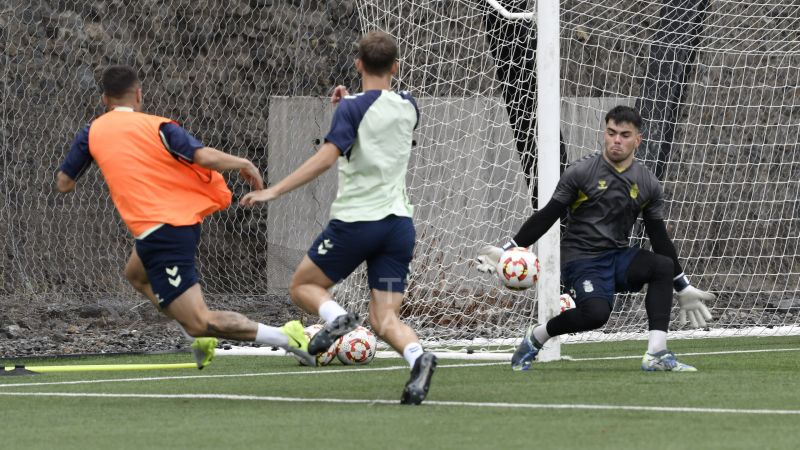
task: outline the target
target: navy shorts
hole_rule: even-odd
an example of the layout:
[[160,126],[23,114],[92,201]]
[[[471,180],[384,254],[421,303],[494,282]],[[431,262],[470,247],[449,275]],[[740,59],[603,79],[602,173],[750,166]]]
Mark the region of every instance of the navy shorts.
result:
[[640,249],[636,248],[625,249],[611,250],[598,257],[571,261],[562,265],[561,272],[562,281],[565,287],[572,290],[573,296],[577,306],[586,299],[595,298],[601,298],[606,300],[613,309],[614,294],[624,292],[638,292],[643,286],[630,286],[627,281],[626,273],[631,262]]
[[391,215],[377,221],[344,222],[337,220],[331,220],[328,225],[316,239],[307,253],[310,259],[321,269],[324,274],[334,282],[338,282],[348,276],[363,262],[367,262],[368,282],[370,288],[383,291],[404,292],[415,243],[415,229],[411,218]]
[[155,231],[148,235],[143,239],[137,239],[135,243],[136,252],[142,261],[150,283],[161,308],[165,308],[176,298],[199,281],[195,265],[195,256],[200,237],[200,224],[176,227],[165,224]]

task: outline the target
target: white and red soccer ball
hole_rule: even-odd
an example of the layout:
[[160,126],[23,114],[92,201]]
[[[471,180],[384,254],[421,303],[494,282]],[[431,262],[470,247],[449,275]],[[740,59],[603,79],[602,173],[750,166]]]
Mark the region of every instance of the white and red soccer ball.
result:
[[565,293],[566,294],[561,294],[559,299],[560,301],[560,312],[562,313],[569,309],[575,308],[576,305],[573,299],[570,295]]
[[513,247],[504,251],[501,256],[496,268],[496,272],[502,283],[508,288],[514,290],[522,290],[530,288],[538,281],[539,267],[539,261],[536,255],[525,247]]
[[[339,347],[343,338],[339,338],[324,352],[316,356],[317,366],[324,366],[329,364],[336,358]],[[314,324],[304,328],[304,334],[310,339],[324,327],[320,324]]]
[[343,364],[350,365],[362,365],[370,363],[375,355],[377,344],[377,340],[374,334],[364,326],[360,326],[342,337],[338,348],[337,357]]
[[[328,350],[316,356],[317,366],[326,366],[338,358],[343,364],[352,365],[361,365],[368,364],[374,358],[377,347],[377,340],[374,334],[369,330],[362,326],[358,326],[357,328],[336,340]],[[324,327],[320,324],[316,324],[306,327],[304,330],[305,335],[310,339]]]

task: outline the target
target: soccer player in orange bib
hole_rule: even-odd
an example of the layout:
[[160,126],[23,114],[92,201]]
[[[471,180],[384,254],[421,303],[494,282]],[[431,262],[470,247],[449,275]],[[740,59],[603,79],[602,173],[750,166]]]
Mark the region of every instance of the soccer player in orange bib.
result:
[[135,70],[127,66],[110,66],[102,74],[103,102],[108,110],[78,132],[57,175],[57,189],[63,193],[73,192],[78,179],[94,161],[102,172],[117,210],[135,238],[135,244],[124,271],[129,282],[161,311],[178,322],[189,337],[195,338],[191,348],[200,370],[213,359],[217,338],[250,341],[283,348],[299,357],[304,364],[315,365],[315,359],[307,353],[308,340],[299,321],[292,321],[279,328],[257,323],[236,312],[209,310],[204,301],[195,264],[201,224],[205,217],[230,205],[232,195],[219,171],[236,169],[254,190],[263,188],[262,176],[252,162],[204,145],[171,119],[142,113],[142,89]]

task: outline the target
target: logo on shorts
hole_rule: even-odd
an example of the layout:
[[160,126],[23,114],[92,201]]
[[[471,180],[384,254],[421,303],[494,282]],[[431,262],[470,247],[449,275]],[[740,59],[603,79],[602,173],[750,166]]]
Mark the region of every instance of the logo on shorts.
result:
[[178,268],[179,267],[175,266],[171,268],[164,268],[168,276],[168,282],[174,287],[178,287],[181,282],[181,277],[178,273]]
[[329,239],[324,239],[319,245],[317,250],[319,255],[323,255],[327,254],[328,250],[333,248],[334,246],[330,241]]
[[593,292],[594,290],[593,286],[590,280],[584,280],[582,284],[584,292],[589,293]]

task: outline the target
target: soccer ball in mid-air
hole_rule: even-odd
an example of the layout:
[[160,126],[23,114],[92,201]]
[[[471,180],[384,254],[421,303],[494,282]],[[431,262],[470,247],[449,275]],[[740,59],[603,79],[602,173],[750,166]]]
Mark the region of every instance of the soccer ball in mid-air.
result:
[[[317,364],[319,366],[324,366],[329,364],[336,358],[337,352],[342,341],[342,338],[339,338],[324,352],[316,356]],[[314,324],[304,328],[304,334],[310,339],[324,327],[320,324]]]
[[560,312],[562,313],[569,309],[575,308],[576,305],[573,299],[570,295],[565,293],[566,294],[561,294],[559,299],[560,301]]
[[362,326],[358,326],[357,328],[343,336],[337,352],[338,359],[344,364],[351,365],[362,365],[370,363],[375,355],[377,343],[375,335],[369,330]]
[[537,256],[532,252],[526,248],[520,247],[512,247],[503,252],[497,265],[496,271],[502,283],[508,288],[514,290],[523,290],[532,287],[538,279],[539,269],[539,262]]

